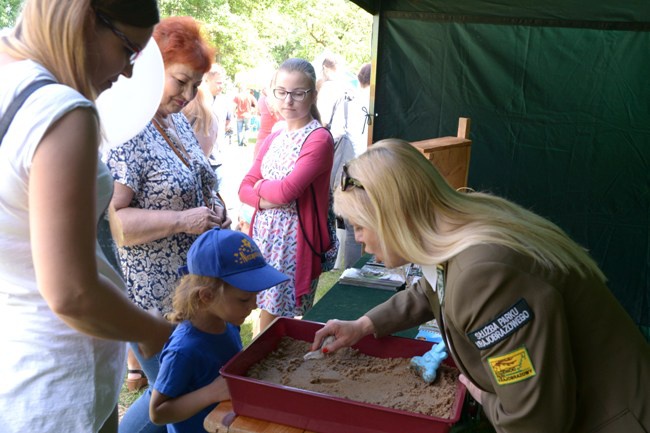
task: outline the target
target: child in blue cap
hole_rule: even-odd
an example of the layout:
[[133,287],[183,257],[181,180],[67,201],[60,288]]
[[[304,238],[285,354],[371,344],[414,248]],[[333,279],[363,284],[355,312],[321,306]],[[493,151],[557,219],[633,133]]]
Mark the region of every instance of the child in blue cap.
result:
[[247,235],[238,231],[215,228],[199,236],[188,251],[187,265],[178,270],[185,275],[180,281],[173,298],[173,311],[167,318],[178,325],[162,350],[160,371],[152,391],[150,406],[150,418],[156,424],[166,424],[169,433],[191,432],[203,432],[203,420],[219,402],[231,398],[225,382],[219,373],[220,368],[242,349],[239,326],[256,306],[256,294],[261,291],[286,281],[288,277],[267,264],[255,242]]

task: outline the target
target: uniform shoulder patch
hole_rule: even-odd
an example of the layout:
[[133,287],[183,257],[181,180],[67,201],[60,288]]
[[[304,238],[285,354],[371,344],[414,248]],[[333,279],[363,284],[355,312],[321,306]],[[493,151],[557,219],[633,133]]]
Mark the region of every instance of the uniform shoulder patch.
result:
[[511,307],[501,313],[494,319],[477,330],[467,333],[468,336],[479,350],[486,349],[494,345],[503,340],[522,327],[533,318],[533,313],[526,301],[522,298]]
[[514,383],[528,379],[537,375],[527,350],[524,346],[511,352],[504,355],[488,358],[488,364],[496,380],[499,385],[505,385]]

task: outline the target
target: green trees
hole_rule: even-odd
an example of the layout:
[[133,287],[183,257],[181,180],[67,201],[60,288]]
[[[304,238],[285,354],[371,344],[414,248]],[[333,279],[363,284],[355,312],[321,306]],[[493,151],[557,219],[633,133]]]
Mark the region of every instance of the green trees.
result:
[[347,0],[160,0],[161,16],[189,15],[204,23],[207,32],[218,50],[217,61],[222,63],[231,77],[239,72],[266,65],[274,68],[289,57],[300,57],[311,60],[326,50],[339,54],[346,60],[352,71],[356,71],[361,64],[370,60],[372,16]]
[[[361,64],[370,60],[372,16],[348,0],[159,0],[161,16],[188,15],[202,22],[211,40],[218,49],[217,60],[222,63],[231,77],[240,72],[263,66],[274,68],[289,57],[300,57],[311,60],[327,50],[341,55],[347,62],[351,71],[356,72]],[[13,25],[20,10],[22,0],[0,0],[0,27],[9,27]]]
[[22,0],[0,0],[0,29],[5,28],[12,27],[20,11]]

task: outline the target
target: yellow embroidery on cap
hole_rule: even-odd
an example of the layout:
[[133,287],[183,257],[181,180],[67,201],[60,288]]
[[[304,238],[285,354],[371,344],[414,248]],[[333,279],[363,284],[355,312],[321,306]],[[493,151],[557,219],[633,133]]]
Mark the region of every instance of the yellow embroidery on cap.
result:
[[526,347],[521,348],[502,356],[488,358],[489,365],[496,380],[499,385],[504,385],[514,383],[531,378],[536,375],[536,373]]
[[240,246],[238,250],[234,255],[236,263],[240,264],[244,264],[261,256],[260,252],[255,248],[253,246],[247,239],[243,239]]

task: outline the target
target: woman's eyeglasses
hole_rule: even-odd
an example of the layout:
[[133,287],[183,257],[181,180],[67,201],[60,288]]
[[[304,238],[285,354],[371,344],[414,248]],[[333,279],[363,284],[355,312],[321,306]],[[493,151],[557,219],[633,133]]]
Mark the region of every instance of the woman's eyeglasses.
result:
[[288,94],[293,101],[300,102],[304,100],[307,94],[314,89],[302,90],[287,91],[283,89],[275,88],[273,90],[273,94],[277,99],[284,100]]
[[127,51],[130,65],[132,66],[143,50],[139,45],[133,42],[121,31],[116,28],[109,18],[102,14],[96,11],[96,16],[101,20],[103,24],[111,30],[113,34],[119,38],[123,42],[124,46]]
[[361,189],[365,189],[360,181],[350,176],[348,172],[348,166],[349,165],[345,164],[342,169],[341,182],[341,191],[346,191],[350,187],[355,187]]

